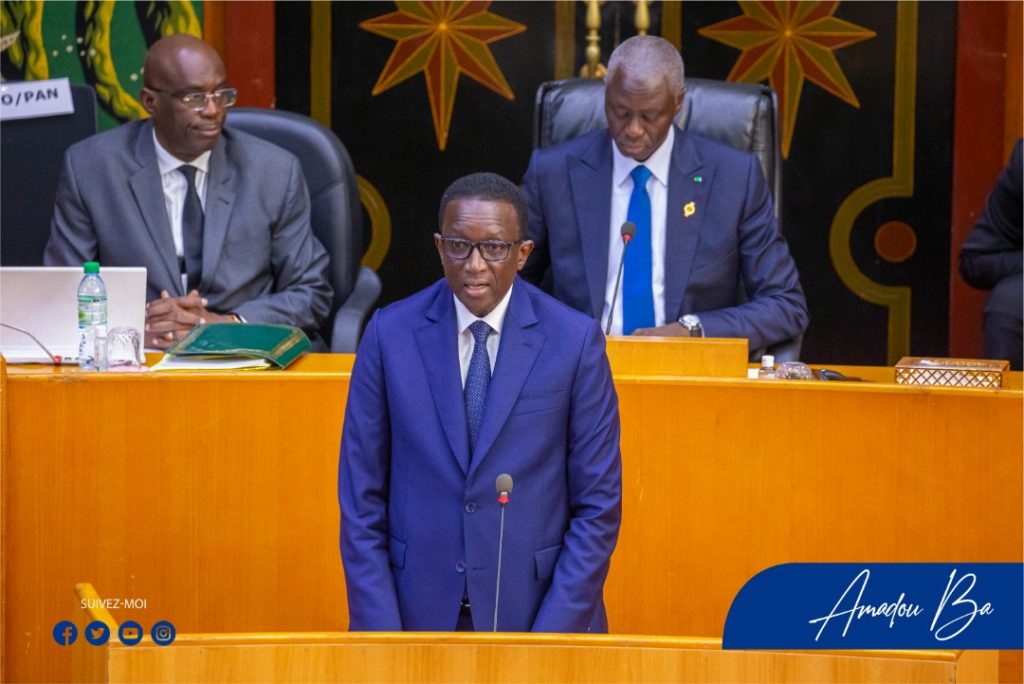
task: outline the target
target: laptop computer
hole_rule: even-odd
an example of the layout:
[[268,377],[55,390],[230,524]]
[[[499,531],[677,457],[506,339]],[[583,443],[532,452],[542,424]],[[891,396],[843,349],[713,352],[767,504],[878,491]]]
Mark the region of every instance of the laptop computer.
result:
[[[83,274],[82,267],[0,267],[0,324],[0,351],[9,363],[54,363],[30,336],[7,327],[12,326],[31,333],[63,364],[77,364],[77,290]],[[130,326],[143,331],[145,319],[147,272],[143,267],[102,267],[100,273],[106,287],[108,298],[108,330],[120,326]]]

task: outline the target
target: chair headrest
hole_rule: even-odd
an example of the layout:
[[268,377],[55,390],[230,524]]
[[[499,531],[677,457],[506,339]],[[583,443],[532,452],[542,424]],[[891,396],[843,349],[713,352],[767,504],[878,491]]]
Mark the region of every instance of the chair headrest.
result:
[[[773,94],[766,85],[737,83],[694,78],[686,80],[687,87],[682,109],[675,119],[677,126],[739,149],[754,151],[755,145],[765,142],[754,138],[755,125],[762,119],[767,119],[767,123],[773,123]],[[604,80],[574,78],[547,82],[541,85],[537,93],[534,147],[546,147],[563,142],[607,125],[604,109]]]
[[[781,190],[777,184],[781,162],[778,156],[775,94],[768,86],[693,78],[688,78],[682,107],[674,122],[679,128],[758,156],[770,187],[774,188],[777,204]],[[534,148],[548,147],[607,126],[604,108],[605,82],[601,79],[574,78],[544,83],[538,88],[534,114]]]
[[301,162],[311,197],[316,197],[321,190],[353,175],[352,164],[346,149],[333,132],[312,118],[289,111],[258,108],[234,108],[229,112],[226,125],[270,141],[294,154]]

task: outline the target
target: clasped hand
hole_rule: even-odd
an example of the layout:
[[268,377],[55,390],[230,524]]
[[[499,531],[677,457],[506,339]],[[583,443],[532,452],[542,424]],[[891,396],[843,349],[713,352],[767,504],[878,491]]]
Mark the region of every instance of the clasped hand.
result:
[[161,298],[147,302],[146,309],[145,334],[146,346],[158,349],[165,349],[169,347],[199,324],[218,322],[231,322],[235,320],[233,316],[220,314],[206,310],[208,300],[200,295],[197,290],[193,290],[185,296],[173,297],[166,291],[161,291]]

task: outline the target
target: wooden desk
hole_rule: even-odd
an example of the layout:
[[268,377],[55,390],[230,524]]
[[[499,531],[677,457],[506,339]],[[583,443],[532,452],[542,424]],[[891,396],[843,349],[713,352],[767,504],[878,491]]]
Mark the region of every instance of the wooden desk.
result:
[[[55,622],[73,615],[75,582],[91,581],[103,597],[146,600],[146,608],[113,610],[118,619],[171,620],[181,633],[338,631],[346,627],[344,583],[338,551],[337,458],[351,356],[311,356],[284,372],[116,375],[12,368],[0,395],[6,420],[3,438],[4,677],[8,680],[60,680],[70,676],[70,650],[57,647],[49,634]],[[616,376],[623,425],[624,521],[605,594],[613,632],[720,636],[730,601],[745,580],[764,567],[787,561],[1021,561],[1024,544],[1021,484],[1022,392],[909,387],[866,383],[802,383],[655,377],[636,374]],[[104,421],[83,425],[74,410],[89,405]]]
[[254,634],[182,635],[170,649],[144,642],[131,648],[114,643],[97,650],[94,681],[124,684],[156,682],[190,684],[197,681],[223,683],[264,681],[414,684],[512,683],[525,684],[676,684],[680,682],[770,684],[778,683],[835,684],[894,682],[905,684],[970,684],[992,680],[996,671],[996,653],[983,651],[819,652],[722,651],[717,640],[677,637],[624,637],[607,635],[371,633],[307,633],[303,634]]

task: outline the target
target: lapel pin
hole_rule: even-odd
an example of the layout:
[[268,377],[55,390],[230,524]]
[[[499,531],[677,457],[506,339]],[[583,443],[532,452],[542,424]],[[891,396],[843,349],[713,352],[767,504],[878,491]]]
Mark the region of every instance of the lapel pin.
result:
[[690,201],[683,207],[683,211],[684,217],[688,218],[695,214],[696,209],[696,205],[694,201]]
[[697,175],[699,176],[693,176],[693,181],[696,183],[702,183],[702,176]]

